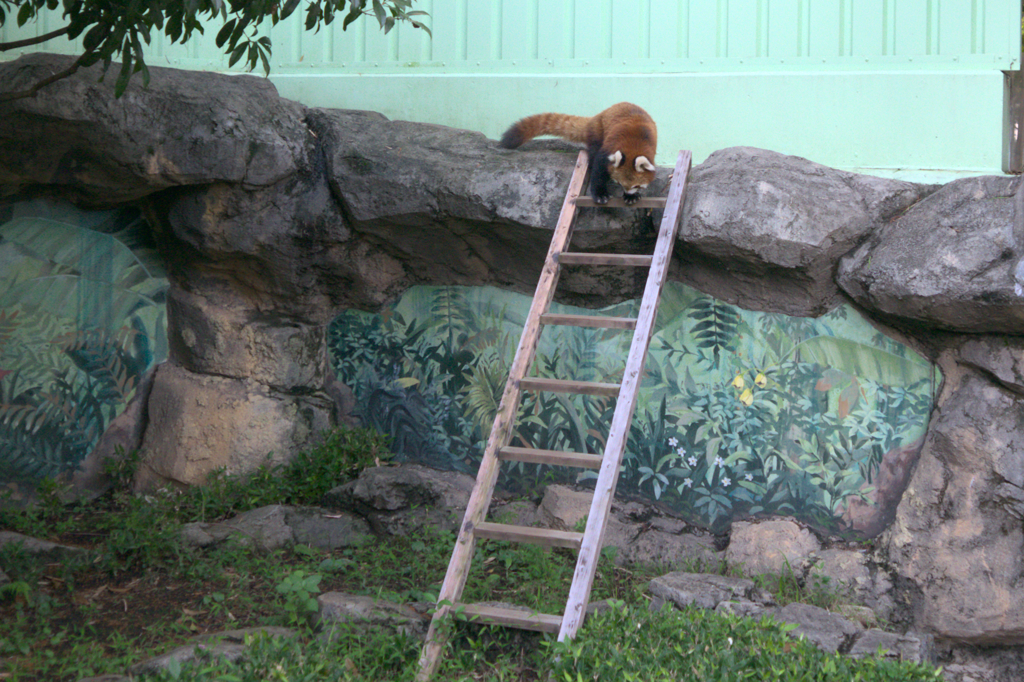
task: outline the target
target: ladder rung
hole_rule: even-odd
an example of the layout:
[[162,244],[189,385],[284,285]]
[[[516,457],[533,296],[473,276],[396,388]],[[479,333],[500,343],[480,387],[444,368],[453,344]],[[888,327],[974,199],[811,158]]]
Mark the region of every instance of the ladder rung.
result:
[[[579,206],[594,205],[580,196],[589,164],[586,150],[579,153],[511,368],[459,532],[418,665],[416,682],[430,682],[448,639],[442,620],[454,611],[456,616],[515,627],[556,633],[559,641],[573,638],[583,622],[619,472],[636,405],[637,394],[657,315],[659,298],[672,262],[672,251],[677,238],[692,161],[692,153],[680,150],[668,194],[658,205],[664,208],[653,256],[567,252]],[[568,316],[544,315],[552,301],[562,264],[649,266],[647,281],[635,322],[631,321],[634,333],[620,385],[525,377],[536,359],[535,351],[544,324],[570,322]],[[548,546],[577,548],[576,566],[563,616],[552,616],[510,607],[459,604],[479,538],[539,543]],[[485,522],[503,459],[542,462],[561,462],[592,466],[600,461],[598,480],[585,533],[575,533]],[[609,426],[603,456],[502,446],[508,443],[523,389],[616,396],[616,407]],[[633,205],[643,209],[657,200],[651,199]],[[618,200],[606,205],[618,206]]]
[[631,267],[649,267],[652,262],[652,255],[630,254],[607,254],[572,252],[563,252],[557,255],[557,260],[560,265],[611,265]]
[[563,531],[541,528],[486,522],[480,522],[475,529],[475,535],[479,538],[520,542],[555,547],[564,547],[578,550],[582,541],[582,533]]
[[576,207],[583,207],[620,208],[646,209],[663,209],[666,204],[666,197],[642,197],[635,203],[631,205],[627,205],[622,197],[610,197],[606,204],[598,204],[589,196],[579,196],[576,200]]
[[565,325],[581,327],[619,329],[631,330],[636,328],[636,318],[563,314],[543,314],[540,318],[541,323],[547,325]]
[[536,449],[507,446],[499,449],[497,453],[498,457],[504,461],[515,461],[562,466],[570,466],[585,468],[599,469],[603,459],[601,455],[597,455],[577,452]]
[[618,384],[539,378],[535,377],[521,378],[520,387],[525,390],[533,390],[601,396],[617,396],[620,388]]
[[452,607],[451,612],[455,617],[485,624],[494,624],[556,634],[561,626],[562,616],[522,610],[472,604],[455,603]]

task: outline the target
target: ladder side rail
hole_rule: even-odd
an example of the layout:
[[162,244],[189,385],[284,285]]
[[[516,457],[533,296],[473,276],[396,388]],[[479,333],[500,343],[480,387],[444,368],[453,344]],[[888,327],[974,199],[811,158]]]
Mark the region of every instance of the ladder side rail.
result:
[[491,501],[501,462],[497,455],[497,450],[507,444],[518,407],[521,394],[520,381],[532,365],[541,330],[540,317],[547,309],[553,297],[559,274],[557,255],[566,249],[571,238],[576,214],[575,202],[581,191],[587,173],[588,156],[585,150],[579,154],[559,216],[518,347],[509,371],[509,375],[478,471],[476,482],[470,497],[454,548],[419,662],[417,682],[427,682],[436,670],[445,641],[437,625],[449,614],[451,604],[460,599],[469,571],[474,548],[474,529],[484,519]]
[[645,287],[637,323],[606,445],[604,457],[598,478],[558,638],[559,641],[573,638],[583,621],[595,575],[608,514],[612,503],[637,398],[637,392],[643,371],[650,339],[680,222],[692,156],[690,151],[682,150],[679,154],[661,224],[652,264]]

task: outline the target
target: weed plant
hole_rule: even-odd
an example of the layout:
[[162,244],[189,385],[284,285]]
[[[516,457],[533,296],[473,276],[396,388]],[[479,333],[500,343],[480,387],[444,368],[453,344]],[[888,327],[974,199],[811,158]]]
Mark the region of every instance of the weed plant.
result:
[[[295,635],[282,638],[252,637],[248,655],[234,663],[201,656],[153,675],[136,675],[133,680],[219,682],[310,681],[412,681],[421,646],[417,640],[390,630],[338,625],[323,633],[316,617],[316,596],[332,590],[367,595],[402,603],[435,601],[456,536],[448,530],[426,528],[410,534],[328,552],[303,545],[269,553],[231,542],[204,549],[185,549],[178,540],[182,523],[214,519],[269,503],[316,504],[327,490],[387,456],[385,440],[369,431],[339,431],[286,466],[268,464],[245,480],[218,473],[205,488],[146,496],[132,496],[124,487],[87,508],[62,508],[52,501],[26,512],[2,512],[0,523],[7,528],[87,548],[80,558],[42,564],[13,544],[0,549],[0,566],[12,579],[0,594],[0,679],[75,682],[83,677],[124,673],[131,664],[188,642],[196,634],[263,625],[288,625]],[[782,626],[700,611],[648,611],[644,597],[647,582],[663,567],[617,567],[610,551],[601,556],[591,600],[610,600],[617,606],[587,620],[577,639],[562,644],[545,635],[455,621],[437,680],[550,680],[569,682],[588,680],[773,680],[859,679],[865,682],[914,682],[940,679],[928,668],[872,659],[853,661],[825,654],[786,635]],[[465,598],[472,601],[506,601],[550,613],[562,610],[574,567],[574,555],[567,550],[482,541],[477,547]],[[130,483],[135,463],[129,456],[111,474],[123,487]]]
[[940,672],[923,665],[903,663],[881,658],[853,659],[821,651],[806,640],[795,640],[785,634],[796,626],[780,624],[768,618],[758,620],[713,612],[694,607],[683,610],[665,609],[655,612],[621,604],[588,619],[576,640],[561,642],[544,641],[552,680],[556,682],[581,682],[585,680],[614,680],[644,682],[733,682],[739,680],[756,680],[760,682],[789,682],[819,680],[873,680],[889,682],[912,682],[943,679]]

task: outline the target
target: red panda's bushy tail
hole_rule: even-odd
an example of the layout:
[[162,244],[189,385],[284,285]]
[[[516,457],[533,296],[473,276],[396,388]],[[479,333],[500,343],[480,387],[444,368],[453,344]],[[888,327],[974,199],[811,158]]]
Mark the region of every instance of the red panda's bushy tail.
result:
[[590,119],[585,117],[554,113],[543,113],[526,117],[516,122],[507,129],[499,143],[502,148],[514,149],[537,136],[546,135],[558,136],[570,141],[585,143],[585,130]]

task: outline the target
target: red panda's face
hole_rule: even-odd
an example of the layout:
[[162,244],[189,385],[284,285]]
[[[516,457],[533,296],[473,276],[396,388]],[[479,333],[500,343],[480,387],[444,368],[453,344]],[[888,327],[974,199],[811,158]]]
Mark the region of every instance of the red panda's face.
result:
[[612,179],[622,186],[626,195],[637,195],[655,179],[655,167],[652,161],[645,155],[639,155],[633,158],[625,157],[621,151],[617,151],[609,156],[609,172]]

